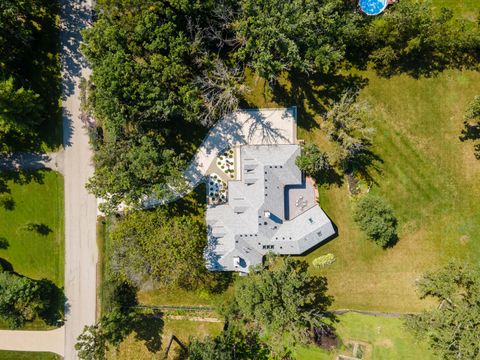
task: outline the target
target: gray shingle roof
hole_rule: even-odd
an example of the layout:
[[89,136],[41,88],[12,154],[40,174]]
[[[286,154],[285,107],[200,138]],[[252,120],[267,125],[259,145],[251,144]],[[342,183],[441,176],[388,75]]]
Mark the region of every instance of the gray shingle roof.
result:
[[312,201],[303,207],[299,215],[291,219],[286,216],[293,200],[289,198],[289,186],[293,185],[304,186],[306,197],[314,191],[305,182],[301,172],[295,164],[295,159],[300,153],[300,146],[293,144],[284,144],[280,145],[243,145],[240,150],[240,162],[237,166],[242,175],[240,180],[228,181],[228,203],[220,205],[209,205],[206,214],[208,229],[208,244],[205,254],[208,269],[219,271],[235,271],[248,272],[248,268],[261,263],[263,256],[269,251],[280,254],[296,255],[301,254],[333,235],[335,232],[329,219],[319,206]]

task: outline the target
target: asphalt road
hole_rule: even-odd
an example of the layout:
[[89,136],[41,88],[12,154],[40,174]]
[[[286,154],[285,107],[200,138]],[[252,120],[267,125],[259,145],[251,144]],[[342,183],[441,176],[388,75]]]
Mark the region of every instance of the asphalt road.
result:
[[81,39],[80,30],[89,25],[91,13],[91,0],[61,0],[61,19],[60,23],[61,35],[62,80],[62,94],[64,137],[65,225],[65,292],[67,299],[65,310],[66,314],[65,331],[65,348],[64,355],[66,360],[78,359],[74,347],[78,335],[82,332],[85,325],[95,324],[96,308],[96,265],[98,256],[96,242],[96,199],[85,188],[85,184],[93,172],[92,155],[87,134],[80,119],[80,92],[78,87],[81,76],[88,77],[90,72],[86,63],[79,51],[79,46]]

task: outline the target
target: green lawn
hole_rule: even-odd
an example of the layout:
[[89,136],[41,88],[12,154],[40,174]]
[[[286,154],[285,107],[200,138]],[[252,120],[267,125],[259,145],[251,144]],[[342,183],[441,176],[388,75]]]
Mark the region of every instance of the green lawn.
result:
[[[6,183],[14,200],[14,210],[6,210],[0,207],[0,238],[4,238],[8,243],[8,247],[0,250],[0,257],[9,263],[17,273],[35,279],[46,278],[54,282],[57,286],[62,287],[64,280],[64,224],[63,187],[63,177],[54,171],[41,171],[29,173],[30,179],[21,184],[10,180]],[[29,231],[24,228],[28,222],[38,224],[45,225],[46,234],[41,234],[35,231]]]
[[357,341],[365,344],[365,354],[364,359],[381,360],[396,360],[419,359],[426,360],[435,358],[428,348],[426,343],[415,339],[403,326],[402,320],[398,318],[392,318],[376,317],[351,313],[337,317],[340,320],[336,327],[337,334],[343,345],[337,350],[329,352],[322,350],[317,347],[302,348],[297,350],[295,354],[297,359],[304,360],[320,360],[335,359],[336,355],[343,354],[353,356],[346,346],[349,341]]
[[[309,261],[321,254],[332,252],[338,257],[336,263],[321,271],[329,278],[329,287],[336,300],[335,307],[395,311],[418,311],[426,305],[417,298],[414,288],[415,280],[425,271],[441,264],[454,257],[477,261],[480,257],[480,204],[473,195],[479,193],[480,162],[474,158],[472,144],[459,141],[464,108],[474,95],[480,93],[480,73],[448,71],[435,78],[416,80],[403,75],[384,80],[368,72],[369,84],[361,91],[361,97],[371,104],[376,132],[374,140],[374,151],[381,159],[372,175],[375,182],[372,191],[380,194],[391,203],[399,220],[399,241],[392,249],[382,250],[367,240],[352,220],[352,201],[345,185],[321,190],[321,205],[339,229],[339,237],[305,257]],[[322,143],[321,131],[299,131],[301,137]]]
[[52,353],[42,352],[24,352],[10,351],[6,351],[0,350],[0,360],[58,360],[61,358],[57,355]]
[[[198,321],[178,320],[164,319],[162,327],[152,332],[152,328],[145,328],[141,334],[133,333],[124,340],[119,346],[117,351],[111,351],[107,357],[110,360],[152,359],[165,360],[164,354],[172,335],[175,335],[183,344],[188,345],[190,337],[202,338],[207,335],[214,336],[218,335],[222,331],[223,323],[217,323]],[[174,355],[177,355],[180,348],[176,343],[173,343],[167,359],[179,359]]]

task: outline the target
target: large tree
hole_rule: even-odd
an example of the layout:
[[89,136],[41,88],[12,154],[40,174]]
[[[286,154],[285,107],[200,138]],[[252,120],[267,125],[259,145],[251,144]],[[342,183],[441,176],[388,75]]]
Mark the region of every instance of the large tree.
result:
[[33,131],[38,124],[42,122],[42,105],[39,99],[39,95],[30,90],[16,86],[14,79],[11,77],[4,81],[0,81],[0,152],[9,152],[20,143],[25,143],[30,141],[33,135]]
[[236,315],[258,329],[261,333],[269,335],[272,339],[272,344],[276,347],[283,344],[283,338],[287,337],[296,341],[307,342],[310,338],[313,328],[321,325],[328,315],[327,309],[333,300],[326,294],[327,288],[327,282],[325,278],[312,275],[308,272],[308,266],[306,262],[287,257],[288,258],[269,258],[269,268],[252,269],[249,275],[243,278],[239,278],[235,285],[235,302],[237,309]]
[[369,238],[380,246],[385,247],[393,245],[397,239],[397,235],[396,231],[397,227],[397,220],[391,207],[383,198],[373,195],[367,195],[360,200],[356,206],[354,212],[354,219],[359,225],[362,231],[364,231]]
[[335,159],[344,170],[345,172],[349,173],[356,170],[362,170],[365,165],[370,161],[371,152],[370,152],[372,128],[368,127],[370,120],[370,116],[367,103],[360,101],[356,101],[355,94],[348,92],[343,94],[339,101],[335,102],[326,114],[322,128],[326,131],[327,135],[333,142],[337,144],[337,150],[335,154]]
[[0,271],[0,318],[7,323],[10,327],[15,328],[22,326],[27,322],[35,319],[48,305],[48,299],[42,298],[42,289],[40,283],[25,277],[6,271]]
[[24,51],[30,47],[33,40],[33,32],[39,24],[35,22],[36,16],[40,11],[41,5],[41,1],[37,0],[25,0],[21,1],[15,0],[2,0],[0,3],[0,49],[3,49],[0,53],[0,71],[3,67],[16,66],[13,64]]
[[105,200],[102,209],[107,212],[117,210],[120,204],[135,208],[140,208],[147,197],[164,199],[186,189],[186,185],[182,173],[184,166],[183,160],[172,151],[164,148],[163,142],[156,137],[141,136],[109,142],[102,145],[94,155],[94,159],[96,167],[94,176],[89,180],[87,187],[94,195]]
[[207,337],[201,340],[192,338],[188,350],[188,360],[268,360],[270,352],[268,346],[260,341],[258,335],[254,332],[249,332],[245,333],[234,327],[230,326],[219,335],[213,338]]
[[480,56],[480,27],[477,23],[463,19],[455,18],[451,10],[443,8],[439,11],[433,7],[431,1],[403,0],[397,3],[383,15],[374,20],[365,35],[369,42],[372,49],[369,58],[373,63],[375,69],[382,75],[389,76],[398,73],[407,73],[414,76],[425,75],[430,75],[448,68],[478,67]]
[[418,284],[419,293],[422,298],[432,297],[439,301],[439,305],[436,309],[425,311],[420,314],[407,318],[407,326],[418,336],[427,338],[432,349],[443,359],[478,359],[480,355],[480,272],[477,267],[458,262],[451,262],[446,266],[436,271],[429,272],[422,277]]
[[82,51],[92,64],[93,70],[92,81],[93,85],[91,97],[94,112],[107,134],[107,140],[111,140],[126,132],[142,132],[153,129],[164,133],[169,129],[173,129],[181,122],[196,122],[201,118],[203,102],[199,88],[195,81],[197,74],[201,69],[202,59],[206,56],[202,50],[200,39],[196,38],[193,25],[200,21],[207,10],[211,10],[211,2],[195,1],[191,2],[177,1],[142,1],[138,0],[115,2],[104,0],[97,3],[99,18],[94,27],[84,31],[83,35],[84,41]]
[[265,0],[241,0],[238,20],[232,25],[236,32],[237,41],[240,45],[235,55],[238,59],[251,67],[261,76],[269,80],[273,80],[283,71],[297,70],[304,73],[328,72],[336,69],[343,59],[345,54],[345,39],[350,38],[355,30],[355,25],[356,14],[341,0],[297,0],[287,1]]
[[480,96],[475,96],[471,103],[468,106],[464,116],[464,128],[460,137],[461,141],[470,140],[475,142],[474,147],[476,159],[480,159],[480,143],[477,141],[480,140]]
[[308,143],[303,145],[301,155],[297,157],[295,161],[296,165],[308,175],[317,178],[322,176],[325,172],[329,170],[331,166],[328,158],[327,154],[321,151],[317,145],[313,143]]
[[203,257],[203,250],[206,244],[206,230],[203,224],[191,218],[182,216],[173,216],[163,209],[153,211],[137,211],[126,214],[125,218],[119,222],[111,234],[112,247],[114,251],[112,262],[112,270],[123,280],[141,286],[148,281],[153,282],[154,286],[162,286],[175,285],[186,288],[194,288],[205,282],[208,275]]

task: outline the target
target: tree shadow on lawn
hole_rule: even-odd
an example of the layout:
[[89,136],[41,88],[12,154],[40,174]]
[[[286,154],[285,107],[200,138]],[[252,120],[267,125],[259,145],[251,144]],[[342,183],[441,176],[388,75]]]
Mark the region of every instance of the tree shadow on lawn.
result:
[[9,245],[10,245],[8,240],[4,237],[0,237],[0,249],[8,249]]
[[12,181],[14,184],[23,185],[33,182],[40,184],[44,184],[44,171],[50,171],[48,170],[42,170],[34,171],[22,170],[20,169],[15,171],[0,171],[0,193],[11,193],[11,190],[8,185],[8,182]]
[[[463,142],[468,141],[475,141],[473,142],[480,140],[480,121],[476,123],[471,123],[467,121],[464,121],[464,129],[462,129],[461,134],[462,135],[458,138]],[[475,144],[474,146],[475,156],[479,161],[480,159],[480,144]]]
[[63,289],[58,287],[51,281],[47,279],[43,279],[38,281],[41,289],[41,297],[46,300],[46,307],[39,314],[40,318],[48,325],[53,326],[59,326],[63,325],[66,297]]
[[53,232],[53,231],[48,225],[39,223],[27,223],[25,226],[25,230],[29,231],[33,231],[38,234],[43,236],[47,236],[49,234]]
[[133,324],[133,330],[135,333],[135,339],[143,341],[149,352],[156,353],[161,349],[162,343],[162,334],[164,326],[163,315],[161,312],[155,312],[151,314],[138,314],[137,318]]
[[289,106],[296,105],[298,113],[298,126],[308,131],[319,126],[318,121],[315,117],[322,116],[333,102],[338,101],[343,94],[348,91],[356,93],[368,84],[368,79],[357,75],[343,75],[338,73],[322,74],[316,74],[308,76],[301,73],[292,72],[288,74],[288,80],[291,85],[289,89],[283,86],[278,83],[273,86],[273,97],[274,101],[285,106]]
[[374,174],[378,175],[382,174],[381,164],[384,163],[383,159],[377,154],[376,154],[370,150],[364,150],[362,154],[356,158],[354,162],[348,164],[344,171],[347,174],[351,174],[358,175],[364,179],[368,182],[372,184],[379,185],[375,179]]

